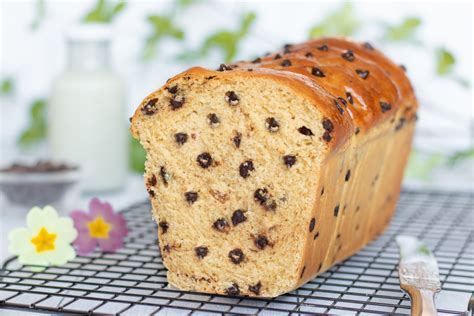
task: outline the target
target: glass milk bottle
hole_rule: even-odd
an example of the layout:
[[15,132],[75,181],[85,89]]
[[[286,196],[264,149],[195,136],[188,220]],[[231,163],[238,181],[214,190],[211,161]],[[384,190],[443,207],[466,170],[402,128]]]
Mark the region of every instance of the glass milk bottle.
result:
[[56,160],[74,163],[81,167],[83,176],[82,188],[86,191],[106,191],[118,189],[124,184],[127,168],[127,133],[124,85],[118,76],[112,72],[110,64],[110,28],[105,25],[80,25],[68,33],[67,40],[68,63],[66,72],[57,79],[54,85],[50,101],[49,112],[48,138],[52,158]]

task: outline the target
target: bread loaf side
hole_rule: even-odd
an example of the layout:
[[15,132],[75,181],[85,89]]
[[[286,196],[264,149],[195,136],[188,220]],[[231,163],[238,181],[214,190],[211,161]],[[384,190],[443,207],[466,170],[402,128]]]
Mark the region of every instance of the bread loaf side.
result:
[[412,88],[403,68],[393,63],[368,43],[361,44],[344,39],[323,38],[297,45],[285,45],[283,50],[252,61],[223,65],[216,71],[195,67],[171,78],[163,87],[149,95],[139,106],[132,119],[131,131],[147,151],[145,182],[158,226],[160,248],[170,284],[186,290],[223,294],[273,297],[294,289],[356,252],[383,231],[393,214],[400,189],[403,172],[410,149],[416,116],[417,104]]

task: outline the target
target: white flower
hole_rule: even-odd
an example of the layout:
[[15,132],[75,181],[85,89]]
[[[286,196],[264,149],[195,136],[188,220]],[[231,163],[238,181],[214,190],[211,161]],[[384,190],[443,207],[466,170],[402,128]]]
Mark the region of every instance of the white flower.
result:
[[28,265],[38,265],[45,266],[54,265],[59,266],[76,257],[76,253],[71,244],[77,237],[77,232],[74,227],[72,219],[68,217],[59,217],[56,210],[52,206],[47,206],[42,209],[38,207],[33,207],[26,216],[27,227],[14,229],[8,234],[9,242],[9,251],[14,254],[18,255],[18,259],[21,264]]

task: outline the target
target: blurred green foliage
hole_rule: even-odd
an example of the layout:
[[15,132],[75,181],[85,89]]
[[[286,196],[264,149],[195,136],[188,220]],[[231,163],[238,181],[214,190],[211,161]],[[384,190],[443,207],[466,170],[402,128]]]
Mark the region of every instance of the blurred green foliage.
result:
[[389,25],[385,26],[385,32],[381,39],[388,41],[397,42],[401,41],[417,43],[416,36],[416,31],[418,30],[422,23],[421,19],[417,17],[407,17],[398,25]]
[[345,2],[339,9],[331,13],[327,16],[318,24],[312,27],[309,32],[309,38],[315,38],[323,36],[350,36],[357,32],[361,25],[360,21],[357,17],[355,13],[353,4],[349,2]]
[[33,20],[31,24],[31,28],[32,30],[36,30],[44,20],[45,18],[46,12],[45,1],[43,0],[36,0]]
[[204,41],[200,49],[193,51],[184,52],[178,56],[178,59],[183,60],[188,60],[206,57],[214,48],[222,51],[224,62],[229,63],[234,60],[238,52],[239,45],[243,39],[247,36],[256,19],[256,14],[253,12],[249,12],[241,16],[239,26],[235,31],[225,30],[219,30],[209,35]]
[[446,49],[442,47],[440,47],[436,50],[437,64],[436,71],[438,75],[445,75],[451,73],[453,69],[453,67],[456,61],[454,55]]
[[23,147],[28,147],[37,143],[45,139],[47,134],[47,129],[46,108],[47,104],[44,99],[38,99],[33,101],[30,107],[29,114],[29,125],[20,135],[18,140],[18,144]]
[[474,157],[474,147],[472,147],[465,150],[454,153],[453,155],[449,157],[447,162],[449,166],[453,166],[457,164],[458,162],[469,159],[473,159]]
[[150,60],[155,56],[158,44],[162,39],[168,37],[180,41],[184,40],[184,32],[181,28],[176,25],[172,16],[161,15],[150,15],[146,17],[148,22],[152,27],[152,33],[147,37],[143,53],[143,58],[146,60]]
[[144,172],[144,168],[146,157],[146,153],[141,144],[135,139],[130,135],[129,138],[129,167],[133,172],[142,173]]
[[3,96],[10,95],[13,91],[14,87],[14,83],[12,78],[5,78],[1,80],[0,85],[0,95]]
[[159,44],[163,39],[168,38],[179,41],[183,41],[185,37],[185,31],[175,22],[178,12],[190,6],[205,1],[203,0],[175,0],[172,8],[169,13],[161,14],[152,14],[147,16],[147,21],[151,28],[151,31],[149,35],[146,39],[143,51],[143,58],[146,62],[156,56],[157,49]]
[[82,22],[87,23],[109,23],[119,14],[124,10],[126,6],[126,1],[122,0],[114,4],[113,4],[106,0],[97,0],[95,6],[83,17]]

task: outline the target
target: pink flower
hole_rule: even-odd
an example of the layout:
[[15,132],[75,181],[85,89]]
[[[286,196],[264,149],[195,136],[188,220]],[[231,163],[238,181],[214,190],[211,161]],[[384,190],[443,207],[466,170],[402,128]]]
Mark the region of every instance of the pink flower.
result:
[[78,210],[72,211],[70,215],[74,222],[74,226],[78,232],[78,236],[73,243],[80,255],[86,255],[94,251],[98,243],[101,250],[105,252],[114,252],[123,246],[123,239],[128,233],[127,224],[122,214],[115,213],[110,204],[106,202],[102,203],[99,199],[93,198],[89,204],[89,212]]

